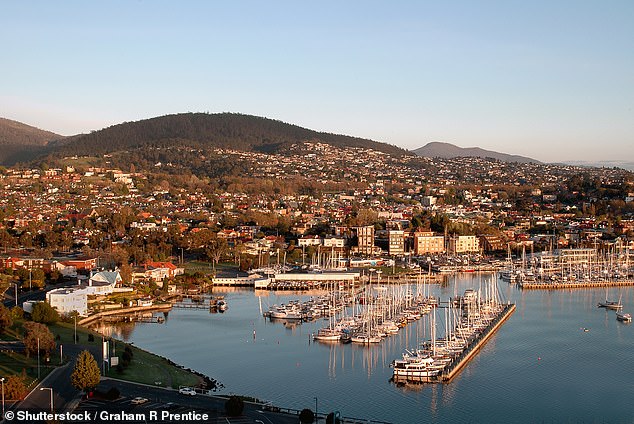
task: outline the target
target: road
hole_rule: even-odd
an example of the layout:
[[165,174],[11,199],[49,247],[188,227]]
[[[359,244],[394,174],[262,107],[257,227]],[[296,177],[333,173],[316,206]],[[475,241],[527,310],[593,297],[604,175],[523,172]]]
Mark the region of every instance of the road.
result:
[[[78,414],[89,413],[90,420],[72,420],[76,424],[85,423],[112,422],[112,419],[101,420],[99,414],[110,412],[116,414],[127,413],[147,417],[141,420],[125,420],[125,422],[137,422],[170,423],[183,422],[183,414],[192,413],[207,413],[207,420],[197,419],[192,422],[201,422],[231,424],[257,423],[262,424],[297,424],[298,415],[261,410],[262,405],[246,403],[242,416],[232,418],[226,416],[224,406],[225,398],[203,395],[189,396],[180,394],[175,390],[109,379],[103,379],[98,388],[100,392],[105,393],[114,386],[121,392],[121,397],[113,401],[98,399],[82,399],[82,393],[70,384],[70,378],[77,354],[88,347],[80,345],[64,344],[64,354],[70,359],[67,364],[52,371],[41,383],[34,387],[22,402],[7,407],[7,411],[15,413],[19,411],[44,412],[51,412],[51,396],[54,413],[74,412]],[[47,286],[47,290],[36,291],[19,294],[18,305],[27,300],[44,300],[46,292],[56,287]],[[164,420],[151,419],[151,412],[160,417],[164,414],[181,414],[181,417],[171,416]],[[144,397],[149,401],[141,405],[136,405],[131,402],[134,397]],[[98,346],[89,346],[95,358],[99,358],[101,354]],[[15,297],[4,300],[5,307],[15,306]],[[10,421],[5,419],[0,422],[5,423]]]
[[[97,389],[100,393],[106,393],[115,386],[121,394],[120,398],[114,401],[93,398],[82,400],[82,393],[70,384],[70,376],[74,366],[74,358],[86,347],[79,345],[69,345],[64,347],[65,354],[73,359],[67,364],[54,370],[38,385],[30,393],[22,402],[6,409],[16,413],[20,411],[51,412],[51,394],[54,413],[73,412],[79,414],[89,413],[90,420],[71,420],[75,423],[88,423],[111,422],[112,419],[100,420],[100,414],[109,413],[116,414],[125,413],[142,415],[145,419],[139,420],[126,419],[125,422],[182,423],[182,414],[193,413],[207,413],[207,420],[196,419],[195,422],[234,424],[256,423],[265,424],[294,424],[298,422],[297,415],[261,410],[262,405],[246,403],[242,417],[231,418],[226,416],[224,405],[226,399],[216,396],[199,395],[192,396],[182,395],[176,390],[133,383],[106,378],[103,379]],[[181,417],[169,417],[165,420],[149,419],[153,410],[158,418],[164,413],[181,414]],[[142,397],[149,400],[140,406],[130,403],[134,397]]]

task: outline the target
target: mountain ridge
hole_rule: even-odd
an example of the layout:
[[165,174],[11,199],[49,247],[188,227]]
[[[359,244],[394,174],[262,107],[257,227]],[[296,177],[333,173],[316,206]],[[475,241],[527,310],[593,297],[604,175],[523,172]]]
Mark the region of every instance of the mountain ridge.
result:
[[389,144],[357,137],[316,131],[280,121],[257,116],[233,113],[210,114],[206,113],[180,113],[118,124],[87,134],[81,134],[68,137],[60,142],[51,143],[48,149],[50,154],[58,155],[81,155],[107,153],[111,151],[119,151],[137,147],[175,143],[195,144],[220,148],[267,153],[275,153],[282,152],[293,143],[305,141],[318,141],[338,147],[361,147],[370,148],[398,156],[413,155],[408,150]]
[[48,145],[51,141],[64,138],[63,136],[17,121],[5,118],[0,118],[0,164],[14,164],[18,162],[31,159],[34,156],[42,152],[46,145]]
[[458,157],[474,157],[491,158],[506,162],[533,163],[543,163],[535,159],[518,155],[502,153],[484,149],[477,147],[463,148],[450,143],[442,142],[431,142],[419,148],[412,150],[412,152],[419,156],[430,157],[438,157],[448,159]]

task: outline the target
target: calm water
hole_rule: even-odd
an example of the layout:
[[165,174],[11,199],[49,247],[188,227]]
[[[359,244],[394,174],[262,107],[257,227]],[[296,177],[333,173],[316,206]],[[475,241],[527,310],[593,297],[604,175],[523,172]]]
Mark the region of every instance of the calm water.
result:
[[[614,312],[596,308],[596,303],[606,297],[605,289],[565,291],[521,291],[500,281],[499,291],[502,298],[517,304],[517,310],[451,384],[398,387],[389,382],[391,374],[390,362],[401,355],[404,348],[413,347],[429,333],[424,319],[403,329],[398,335],[387,338],[378,346],[368,347],[310,342],[310,334],[328,322],[323,320],[291,326],[265,320],[259,313],[259,298],[251,291],[225,292],[230,308],[223,314],[211,314],[206,310],[174,309],[164,325],[146,324],[114,329],[123,339],[215,378],[225,385],[223,392],[250,395],[285,407],[314,409],[316,396],[319,412],[340,411],[342,415],[400,423],[435,423],[458,422],[487,423],[634,423],[634,327],[616,321]],[[445,286],[432,286],[432,292],[445,300],[463,292],[465,288],[476,288],[491,276],[466,275],[451,279]],[[616,300],[621,294],[625,312],[634,312],[634,289],[610,289],[610,297]],[[271,294],[261,298],[264,309],[270,304],[285,302],[299,296]]]

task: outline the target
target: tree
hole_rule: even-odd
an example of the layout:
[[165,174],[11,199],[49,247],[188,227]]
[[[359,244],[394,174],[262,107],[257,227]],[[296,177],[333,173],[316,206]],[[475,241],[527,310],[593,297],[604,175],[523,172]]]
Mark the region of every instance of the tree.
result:
[[53,335],[45,325],[34,322],[25,322],[24,324],[25,334],[22,341],[25,343],[27,358],[31,354],[36,354],[38,350],[38,343],[39,345],[39,349],[47,354],[54,349],[55,349],[56,345]]
[[333,412],[332,412],[328,414],[326,418],[326,424],[338,424],[342,422],[338,416],[338,413],[336,414]]
[[21,320],[24,316],[24,311],[21,307],[16,305],[11,308],[11,315],[13,319],[17,319]]
[[6,399],[16,400],[20,400],[27,394],[27,389],[24,380],[21,376],[17,375],[10,375],[4,384],[5,396]]
[[228,416],[232,417],[236,417],[241,415],[243,411],[244,407],[244,402],[239,396],[233,395],[225,402],[225,411]]
[[99,367],[96,360],[90,352],[85,350],[79,354],[73,371],[71,375],[71,383],[76,389],[87,391],[94,388],[99,384],[101,375]]
[[57,322],[60,318],[58,313],[49,303],[45,302],[37,302],[33,307],[31,315],[33,321],[45,324],[51,324]]
[[205,252],[208,258],[213,261],[213,270],[215,275],[215,267],[218,263],[222,257],[228,250],[228,245],[226,240],[215,237],[209,241],[205,249]]
[[301,423],[309,424],[314,422],[315,418],[315,415],[313,411],[307,408],[306,408],[301,411],[299,415],[299,419]]
[[12,315],[10,310],[2,304],[0,302],[0,333],[6,332],[4,331],[13,324],[13,320]]
[[31,284],[32,288],[39,289],[45,287],[45,281],[46,277],[45,272],[41,269],[37,268],[32,271],[31,280]]

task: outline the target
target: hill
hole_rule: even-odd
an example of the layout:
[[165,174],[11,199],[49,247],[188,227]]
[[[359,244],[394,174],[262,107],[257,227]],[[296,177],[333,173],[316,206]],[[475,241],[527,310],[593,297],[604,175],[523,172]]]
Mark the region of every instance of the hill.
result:
[[339,147],[361,147],[370,148],[398,156],[411,155],[408,151],[395,146],[370,140],[348,136],[314,131],[276,120],[248,115],[229,113],[212,114],[200,113],[184,113],[159,117],[138,121],[119,124],[95,132],[69,137],[50,146],[50,153],[55,156],[90,155],[118,152],[141,147],[187,145],[194,147],[214,147],[228,149],[269,153],[283,153],[291,144],[304,141],[317,141]]
[[458,157],[474,157],[491,158],[506,162],[533,163],[541,163],[541,162],[531,158],[517,155],[513,155],[482,149],[477,147],[469,148],[462,148],[449,143],[439,142],[430,142],[424,146],[414,150],[412,152],[419,156],[447,158],[448,159]]
[[0,118],[0,164],[6,164],[10,165],[20,161],[27,160],[43,151],[43,147],[53,140],[64,138],[52,132],[46,131],[15,121],[3,118]]

